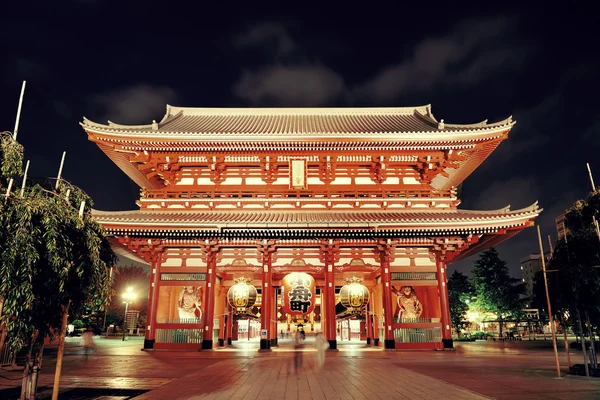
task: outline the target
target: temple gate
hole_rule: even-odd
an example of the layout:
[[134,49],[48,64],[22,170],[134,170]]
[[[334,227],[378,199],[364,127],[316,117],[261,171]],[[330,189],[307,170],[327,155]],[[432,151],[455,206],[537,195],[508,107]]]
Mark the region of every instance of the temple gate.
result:
[[[430,106],[397,108],[212,109],[169,107],[162,121],[140,126],[104,125],[84,119],[82,125],[89,137],[142,189],[137,211],[94,211],[95,218],[106,230],[115,246],[152,264],[145,348],[206,349],[230,344],[242,334],[260,335],[260,349],[267,350],[277,343],[278,332],[295,323],[324,333],[333,349],[337,347],[341,321],[360,320],[358,339],[387,349],[452,347],[446,265],[504,241],[530,225],[541,210],[535,204],[520,210],[469,211],[459,209],[456,187],[501,143],[515,123],[511,118],[491,124],[454,125],[435,120]],[[315,309],[306,313],[283,312],[285,275],[298,272],[309,274],[314,280],[314,293],[294,292],[297,308],[308,298]],[[242,278],[258,289],[254,305],[240,309],[228,301],[228,291]],[[368,298],[369,302],[348,308],[340,302],[340,289],[351,279],[362,282],[368,295],[354,294]]]

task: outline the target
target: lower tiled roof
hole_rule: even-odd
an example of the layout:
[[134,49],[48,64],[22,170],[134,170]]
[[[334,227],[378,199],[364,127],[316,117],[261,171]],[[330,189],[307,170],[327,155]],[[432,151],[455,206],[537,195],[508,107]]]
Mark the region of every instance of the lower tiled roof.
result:
[[157,211],[145,210],[111,212],[94,210],[93,215],[97,221],[109,230],[169,230],[189,230],[200,229],[204,230],[243,229],[329,229],[385,229],[419,231],[446,230],[492,230],[515,227],[526,224],[538,215],[541,211],[536,203],[531,206],[523,209],[511,211],[507,208],[493,211],[450,210],[362,211],[320,211],[316,212],[296,211],[273,211],[269,210],[257,211],[232,210],[228,211],[164,210]]

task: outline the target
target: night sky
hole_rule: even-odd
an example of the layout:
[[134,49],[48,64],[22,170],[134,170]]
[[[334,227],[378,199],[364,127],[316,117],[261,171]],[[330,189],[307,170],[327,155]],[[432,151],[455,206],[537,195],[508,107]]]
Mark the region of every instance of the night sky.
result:
[[[146,124],[163,118],[166,104],[191,107],[380,106],[411,106],[431,104],[434,115],[448,123],[474,123],[486,119],[493,122],[512,115],[517,122],[508,139],[464,182],[461,209],[521,208],[538,201],[544,211],[539,219],[546,247],[548,233],[556,240],[555,217],[591,190],[585,163],[589,162],[600,183],[600,122],[598,110],[600,89],[599,16],[591,9],[562,3],[560,10],[535,6],[504,7],[481,12],[471,7],[424,2],[421,9],[409,3],[395,9],[368,2],[327,7],[303,2],[286,3],[289,10],[258,6],[256,1],[246,8],[227,2],[202,2],[104,1],[81,0],[48,2],[26,1],[3,4],[0,11],[0,130],[13,130],[22,80],[28,80],[18,137],[29,159],[31,176],[56,176],[63,150],[67,153],[63,176],[92,195],[97,210],[133,210],[140,189],[100,151],[78,124],[84,116],[102,123]],[[535,229],[531,228],[497,247],[515,277],[520,277],[518,259],[539,251]],[[476,256],[453,265],[457,270],[468,273]]]

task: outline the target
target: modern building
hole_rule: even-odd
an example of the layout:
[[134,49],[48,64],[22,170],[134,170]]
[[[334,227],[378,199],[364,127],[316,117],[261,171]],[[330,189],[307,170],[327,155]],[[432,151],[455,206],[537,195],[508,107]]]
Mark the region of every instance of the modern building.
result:
[[[542,270],[541,256],[538,252],[537,254],[530,254],[520,260],[520,267],[522,275],[522,280],[526,287],[526,294],[528,298],[531,298],[533,294],[533,289],[535,278],[536,273]],[[546,263],[550,257],[550,253],[546,253]]]
[[556,217],[555,222],[557,230],[558,238],[560,240],[565,240],[567,235],[568,231],[565,224],[565,214],[561,214],[560,216]]
[[482,122],[468,125],[449,124],[434,117],[429,106],[398,108],[269,108],[227,109],[169,107],[162,121],[144,125],[99,124],[85,119],[81,125],[102,151],[142,189],[137,211],[94,211],[94,215],[115,244],[152,264],[145,349],[207,349],[232,343],[241,331],[260,335],[260,349],[267,350],[277,343],[278,334],[294,330],[323,331],[334,349],[345,325],[348,340],[358,328],[360,341],[391,349],[452,347],[447,285],[447,265],[495,245],[532,225],[540,210],[536,204],[517,210],[472,211],[460,209],[456,189],[506,137],[515,122],[511,118],[495,123]]

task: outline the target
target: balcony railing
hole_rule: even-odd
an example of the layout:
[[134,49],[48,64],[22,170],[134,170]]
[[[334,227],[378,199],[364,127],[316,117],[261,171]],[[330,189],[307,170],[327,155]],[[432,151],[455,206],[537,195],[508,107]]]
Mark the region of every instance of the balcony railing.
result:
[[187,343],[198,344],[202,343],[203,337],[203,333],[202,329],[156,329],[156,343]]
[[396,343],[416,343],[437,342],[441,341],[441,327],[435,327],[433,328],[423,328],[407,329],[409,328],[394,329],[394,338]]
[[392,272],[391,275],[391,281],[414,280],[437,280],[437,272]]
[[201,324],[203,323],[202,319],[198,318],[173,318],[171,319],[158,319],[157,318],[156,323],[161,324]]

